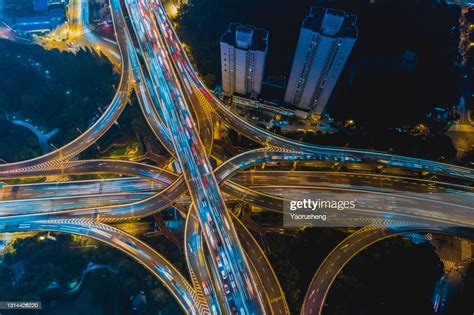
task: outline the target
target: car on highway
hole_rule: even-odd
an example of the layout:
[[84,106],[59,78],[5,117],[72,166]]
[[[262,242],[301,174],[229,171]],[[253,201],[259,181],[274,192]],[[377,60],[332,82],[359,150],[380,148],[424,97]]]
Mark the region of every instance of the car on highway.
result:
[[224,290],[225,294],[230,294],[230,290],[228,284],[224,284]]

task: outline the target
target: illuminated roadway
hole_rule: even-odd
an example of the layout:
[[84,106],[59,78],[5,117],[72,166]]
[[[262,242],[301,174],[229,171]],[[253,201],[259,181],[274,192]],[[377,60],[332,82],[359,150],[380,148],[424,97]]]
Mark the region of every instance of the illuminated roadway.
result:
[[[270,186],[269,181],[273,180],[274,185],[273,190],[277,190],[285,178],[289,178],[287,184],[295,185],[303,181],[307,185],[313,185],[317,184],[324,185],[331,187],[335,186],[350,187],[362,186],[366,189],[392,189],[402,190],[404,194],[409,194],[410,191],[415,191],[429,193],[443,193],[439,196],[447,197],[449,192],[454,193],[454,191],[471,190],[470,188],[446,183],[438,183],[433,181],[414,179],[367,174],[326,173],[298,172],[268,171],[262,172],[246,172],[235,175],[233,179],[242,184],[260,187]],[[249,154],[244,154],[235,158],[236,162],[232,163],[228,163],[231,167],[221,167],[219,174],[226,174],[227,176],[239,168],[239,165],[248,165],[242,157]],[[261,161],[263,157],[267,157],[263,160],[268,161],[269,152],[260,150],[260,158],[256,159],[254,154],[250,160]],[[240,235],[243,243],[246,238]],[[217,176],[224,179],[222,175]],[[251,251],[246,248],[246,252]],[[270,156],[274,158],[275,154]],[[426,207],[427,210],[432,207]],[[251,261],[256,261],[252,258]],[[280,307],[279,309],[285,309]]]
[[[305,172],[249,172],[242,174],[237,174],[235,179],[241,177],[246,180],[236,180],[246,184],[265,185],[273,178],[277,184],[279,178],[283,179],[288,177],[289,183],[299,182],[304,178],[303,182],[324,183],[329,181],[328,186],[345,184],[342,180],[337,181],[336,178],[340,177],[348,181],[352,186],[356,184],[361,185],[375,187],[383,181],[389,184],[394,183],[402,186],[403,190],[410,190],[416,188],[416,191],[423,191],[419,188],[424,186],[427,192],[443,192],[443,189],[433,190],[437,187],[432,185],[436,182],[424,180],[405,179],[395,177],[391,178],[387,176],[375,175],[352,174],[338,173],[321,174]],[[227,177],[240,169],[258,162],[275,160],[277,161],[289,153],[283,152],[278,153],[282,155],[273,155],[276,153],[266,150],[258,150],[251,155],[245,153],[235,158],[219,169],[219,178],[225,178],[224,173]],[[448,184],[443,184],[449,189],[456,188],[456,185]],[[411,182],[418,182],[418,188],[414,187]]]
[[[376,186],[381,180],[382,176],[378,175],[348,174],[341,173],[335,174],[312,174],[307,172],[294,172],[293,175],[296,179],[290,179],[295,182],[297,178],[304,178],[309,181],[312,181],[308,178],[319,178],[319,180],[312,180],[315,182],[321,181],[322,182],[329,181],[336,177],[349,178],[352,184],[357,184],[357,180],[362,181],[360,182],[367,186]],[[275,152],[271,153],[260,149],[257,153],[252,155],[246,154],[236,157],[233,161],[228,163],[229,166],[220,168],[219,178],[225,179],[225,176],[230,176],[243,165],[247,166],[253,163],[244,162],[249,159],[244,159],[243,156],[247,155],[253,157],[249,160],[257,161],[270,161],[271,159],[276,157]],[[255,177],[254,179],[245,179],[247,180],[246,184],[252,183],[256,185],[265,185],[270,178],[274,177],[278,178],[278,175],[272,174],[272,172],[263,172],[260,175],[260,172],[248,172],[240,176],[244,178],[251,176],[250,178]],[[413,184],[409,184],[410,179],[403,179],[393,178],[392,181],[395,180],[399,182],[403,185],[407,185],[405,189],[411,189]],[[432,186],[427,185],[430,181],[411,179],[414,182],[419,182],[426,185],[427,189]],[[447,184],[442,185],[455,187],[457,185]],[[282,172],[281,178],[284,178],[283,175],[289,175]],[[384,181],[390,182],[390,180],[384,177]],[[362,182],[369,179],[373,182]],[[303,176],[298,176],[299,173],[303,173]],[[117,161],[110,161],[113,163],[117,163]],[[358,180],[350,179],[354,177]],[[119,161],[118,163],[126,164]],[[274,173],[281,173],[279,172],[273,172]],[[147,168],[151,168],[148,165]],[[239,177],[239,173],[236,177]],[[419,186],[417,190],[420,190]]]
[[[442,211],[445,206],[451,204],[455,205],[454,210],[458,209],[463,214],[459,216],[454,212],[460,222],[465,221],[469,222],[471,213],[462,209],[471,209],[470,202],[472,195],[472,189],[457,185],[424,180],[409,179],[391,176],[333,173],[312,174],[307,172],[262,172],[247,172],[236,176],[236,182],[252,186],[252,181],[259,185],[258,190],[270,189],[264,186],[274,186],[273,190],[283,185],[282,181],[287,175],[286,187],[294,186],[300,181],[305,183],[314,190],[319,187],[323,191],[330,188],[337,191],[353,191],[356,187],[358,191],[372,191],[372,194],[362,194],[366,198],[380,198],[382,202],[388,195],[382,193],[388,189],[392,189],[392,194],[403,194],[404,201],[400,198],[399,206],[414,200],[422,201],[427,208],[432,210],[438,207],[438,215],[451,215]],[[110,161],[104,160],[99,163],[82,161],[70,162],[73,166],[58,169],[58,173],[83,173],[85,169],[90,172],[100,170],[104,172],[119,173],[125,173],[129,175],[141,176],[170,185],[156,195],[131,205],[98,208],[73,212],[75,216],[100,213],[102,219],[128,217],[142,217],[160,209],[173,201],[185,191],[184,182],[176,175],[149,165],[123,161]],[[284,151],[254,150],[240,155],[226,162],[216,169],[216,177],[219,183],[240,170],[263,162],[287,160],[285,161],[299,160],[310,157],[294,153],[290,154]],[[277,198],[257,196],[260,204],[247,195],[245,200],[270,209],[281,211],[282,207],[282,199]],[[252,179],[248,180],[238,179],[249,175]],[[428,217],[434,214],[429,211],[425,211]],[[421,209],[415,214],[419,215],[423,213]],[[409,193],[414,189],[417,193]],[[371,202],[366,202],[371,208]],[[278,182],[278,175],[282,179]],[[297,184],[301,187],[305,185]]]
[[302,315],[321,314],[324,306],[327,295],[331,286],[344,266],[355,256],[371,245],[388,238],[403,234],[412,232],[421,233],[436,233],[456,235],[461,237],[474,238],[474,233],[470,230],[440,228],[435,226],[428,226],[424,227],[418,226],[411,227],[409,222],[389,222],[390,227],[386,225],[370,226],[363,228],[350,235],[335,247],[319,267],[315,274],[307,291],[303,304],[301,312]]
[[109,194],[125,192],[147,192],[164,188],[163,184],[153,181],[136,177],[128,178],[117,178],[85,180],[62,182],[46,182],[26,184],[10,185],[6,185],[0,188],[0,201],[7,201],[27,199],[48,198],[59,196],[60,197],[65,197],[100,194]]
[[[236,174],[232,179],[237,183],[252,188],[251,193],[256,190],[266,192],[264,196],[256,194],[256,198],[261,201],[255,204],[276,211],[282,211],[282,202],[289,193],[297,189],[320,193],[322,197],[327,191],[348,192],[355,192],[359,197],[358,206],[366,210],[372,209],[383,214],[389,206],[382,204],[392,197],[397,197],[397,201],[393,202],[392,206],[411,210],[410,212],[393,209],[393,214],[417,215],[421,219],[423,214],[427,218],[435,216],[439,219],[445,217],[446,221],[453,220],[458,224],[464,221],[468,223],[472,218],[472,210],[473,188],[440,182],[383,175],[325,172],[319,172],[253,171]],[[50,189],[57,186],[50,183],[45,183],[44,190],[42,184],[25,185],[30,188],[24,192],[30,199],[18,199],[13,202],[0,202],[4,211],[9,211],[10,215],[22,213],[18,208],[31,211],[31,198],[35,202],[44,201],[45,205],[40,208],[35,208],[35,212],[40,212],[41,208],[46,209],[49,204],[54,203],[59,207],[67,207],[61,204],[72,197],[78,202],[70,208],[86,208],[88,199],[92,203],[96,194],[96,201],[100,202],[108,195],[119,197],[128,193],[131,197],[150,194],[149,189],[144,191],[136,178],[114,180],[114,185],[110,184],[110,188],[104,190],[96,181],[87,191],[88,196],[84,196],[85,192],[80,195],[88,198],[80,199],[77,191],[72,196],[68,191],[78,186],[73,184],[64,194],[56,193],[48,197],[46,193],[52,194]],[[157,173],[158,169],[148,166],[149,173],[140,170],[140,174],[150,174],[148,178],[153,178],[160,185],[160,189],[167,187],[176,180],[177,175],[163,171]],[[225,179],[222,170],[229,170],[227,166],[218,169],[216,175],[220,182]],[[119,161],[110,161],[109,164],[129,164],[141,166],[143,164]],[[7,198],[12,195],[11,189],[8,185],[2,191]],[[243,199],[247,202],[254,203],[250,194]],[[148,215],[144,212],[134,212],[137,217]],[[45,194],[44,198],[35,198],[42,190]],[[35,195],[31,194],[31,188],[36,186]],[[177,191],[181,193],[185,190],[182,185]],[[14,189],[21,192],[22,186]],[[444,211],[449,204],[449,212]],[[125,211],[119,212],[123,214],[129,214]],[[133,170],[129,165],[126,169]],[[164,199],[171,200],[171,196]],[[84,162],[75,162],[80,163],[89,164]]]
[[[279,185],[309,185],[313,187],[318,184],[326,186],[331,185],[342,188],[359,187],[371,190],[378,188],[389,188],[406,192],[427,193],[448,193],[456,190],[473,192],[474,188],[431,180],[418,179],[392,175],[381,175],[362,173],[332,172],[322,171],[298,171],[258,170],[256,171],[241,171],[225,182],[227,184],[232,182],[249,187]],[[169,185],[178,175],[156,168],[149,167],[150,171],[155,169],[160,175],[167,174],[160,177],[154,176],[154,179],[135,177],[101,179],[93,180],[82,180],[63,182],[45,182],[29,184],[7,185],[0,188],[0,201],[61,197],[66,197],[87,195],[110,194],[130,192],[131,193],[147,192],[161,190]],[[71,174],[74,172],[66,165],[61,173]],[[109,162],[107,159],[102,162]]]
[[[149,176],[150,178],[164,181],[169,184],[176,178],[176,175],[155,168],[147,165],[136,163],[121,161],[83,161],[69,162],[75,167],[69,168],[62,167],[57,170],[58,174],[73,172],[82,173],[82,169],[116,173],[123,173],[131,175]],[[285,160],[287,161],[308,158],[308,156],[297,154],[292,154],[284,151],[266,150],[261,149],[244,153],[226,162],[217,169],[216,174],[219,180],[231,175],[241,169],[264,162]],[[321,181],[321,186],[325,182],[329,181],[328,185],[341,186],[341,182],[328,180],[332,177],[337,178],[337,176],[347,178],[360,177],[361,184],[365,184],[365,190],[370,188],[367,186],[377,186],[376,180],[386,179],[382,181],[390,183],[390,176],[371,175],[374,179],[367,185],[361,175],[339,173],[339,175],[335,174],[328,174],[327,179]],[[165,206],[174,199],[171,197],[165,198],[168,202],[163,203],[163,199],[156,203],[157,199],[152,197],[145,201],[150,207],[143,207],[140,212],[139,202],[131,208],[137,217],[147,214],[151,206]],[[256,198],[261,202],[268,203],[263,205],[266,208],[281,210],[281,200],[269,198]],[[173,196],[180,195],[185,189],[182,182],[178,183],[174,182],[170,189],[165,191]],[[316,180],[321,180],[321,176],[313,175],[306,175],[303,179],[310,183]],[[118,211],[116,216],[112,214],[112,217],[119,217],[130,211],[130,207],[118,207],[123,211]],[[432,183],[431,181],[418,180],[421,184],[418,189],[423,188],[422,185],[429,188]],[[393,176],[392,182],[401,182],[406,181]],[[291,181],[294,175],[288,174],[288,184]],[[277,178],[278,172],[274,172],[271,176]],[[98,209],[100,213],[111,210],[106,210]],[[247,194],[247,201],[252,201]],[[440,196],[450,196],[450,195],[440,194]],[[88,211],[79,214],[92,213]],[[411,187],[405,187],[408,191]],[[167,194],[163,193],[162,198]],[[267,181],[271,180],[267,176]],[[108,217],[104,215],[104,220]],[[264,184],[263,180],[260,184]],[[432,192],[428,189],[427,192]]]
[[163,257],[146,244],[134,237],[116,228],[90,220],[80,219],[78,220],[55,220],[5,224],[0,224],[0,232],[44,231],[52,231],[87,236],[101,241],[118,249],[139,262],[160,280],[164,286],[168,288],[182,308],[189,314],[197,314],[201,313],[201,303],[193,289],[184,276],[170,263]]
[[[95,217],[99,215],[101,220],[112,220],[144,217],[152,214],[167,206],[187,190],[182,177],[156,167],[140,163],[116,160],[91,160],[89,161],[75,161],[59,164],[50,170],[32,171],[28,176],[51,174],[55,175],[74,174],[107,173],[124,174],[132,176],[141,176],[153,180],[170,184],[165,189],[146,199],[132,204],[91,208],[74,211],[67,211],[56,213],[50,215],[46,214],[37,215],[36,218],[40,218],[44,220],[49,217],[55,217],[59,215]],[[278,161],[284,160],[289,161],[312,159],[313,157],[310,155],[276,149],[258,149],[238,155],[222,164],[215,170],[217,182],[221,182],[230,176],[242,169],[265,162]],[[30,215],[26,215],[7,218],[10,220],[32,220]],[[261,201],[266,202],[265,197]],[[249,191],[243,191],[244,194]]]
[[196,127],[186,98],[172,66],[169,62],[171,58],[165,48],[159,48],[162,40],[151,28],[152,22],[146,13],[147,8],[134,1],[125,1],[148,69],[153,86],[160,98],[161,106],[181,168],[193,203],[197,208],[197,212],[200,223],[203,227],[204,236],[209,247],[214,279],[227,296],[226,301],[228,309],[233,313],[258,314],[262,312],[262,302],[247,260],[241,246],[217,183]]
[[[302,178],[309,180],[309,178],[319,178],[322,182],[331,181],[335,181],[334,177],[341,177],[352,182],[352,184],[357,184],[357,181],[363,181],[365,185],[376,186],[381,180],[382,176],[378,175],[364,174],[346,174],[342,173],[334,174],[316,174],[308,172],[291,172],[295,182]],[[282,178],[290,172],[246,172],[240,176],[246,180],[246,184],[261,185],[265,185],[270,178],[278,178],[278,176]],[[413,179],[389,178],[384,178],[383,181],[390,182],[395,180],[408,189],[415,189],[417,192],[422,190],[422,184],[426,185],[427,189],[432,190],[436,188],[436,186],[427,186],[426,183],[431,181]],[[447,186],[443,188],[438,188],[437,192],[441,192],[448,187],[454,188],[456,185],[440,183],[436,185]],[[245,236],[239,235],[241,238],[243,243],[245,243]],[[250,249],[246,248],[247,253],[253,249]],[[371,182],[364,182],[367,180],[371,180]],[[331,182],[329,186],[330,186],[335,184]],[[233,177],[239,177],[240,174]],[[259,261],[253,259],[250,261]],[[419,187],[415,186],[416,183]],[[285,309],[280,307],[279,309]],[[275,173],[280,175],[273,174]]]

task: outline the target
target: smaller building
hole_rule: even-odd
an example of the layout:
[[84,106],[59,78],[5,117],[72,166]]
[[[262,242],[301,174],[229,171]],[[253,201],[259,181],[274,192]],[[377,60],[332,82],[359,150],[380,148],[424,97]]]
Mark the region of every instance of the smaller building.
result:
[[258,95],[261,91],[268,45],[268,31],[250,26],[232,23],[221,37],[220,45],[222,82],[224,93],[230,95],[237,93],[243,95]]
[[52,9],[45,15],[28,16],[22,17],[17,17],[14,21],[13,28],[17,31],[21,33],[47,33],[56,28],[57,26],[65,21],[65,11],[61,9]]

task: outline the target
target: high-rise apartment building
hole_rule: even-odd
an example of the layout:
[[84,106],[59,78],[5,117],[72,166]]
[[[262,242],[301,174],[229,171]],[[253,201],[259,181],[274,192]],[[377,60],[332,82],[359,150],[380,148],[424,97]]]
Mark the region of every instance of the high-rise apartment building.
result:
[[226,32],[222,35],[220,43],[222,82],[224,92],[230,95],[235,93],[243,95],[257,95],[260,93],[262,84],[268,45],[268,32],[265,30],[238,24],[230,24]]
[[356,23],[357,17],[349,13],[332,9],[328,9],[317,7],[312,7],[309,14],[305,19],[302,26],[292,66],[285,96],[285,101],[294,105],[300,109],[311,111],[314,115],[321,115],[328,101],[359,34]]

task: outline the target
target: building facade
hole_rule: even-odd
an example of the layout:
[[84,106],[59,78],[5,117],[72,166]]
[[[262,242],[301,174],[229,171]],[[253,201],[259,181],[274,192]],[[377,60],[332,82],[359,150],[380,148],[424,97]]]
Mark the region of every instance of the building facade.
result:
[[305,19],[302,26],[285,94],[285,102],[290,103],[300,109],[310,111],[316,115],[321,115],[327,103],[357,39],[358,33],[356,16],[346,12],[316,7],[312,7],[309,14]]
[[230,95],[234,94],[247,95],[258,95],[261,91],[268,45],[268,32],[265,30],[243,25],[233,23],[229,25],[227,31],[222,35],[220,43],[222,83],[224,93]]

